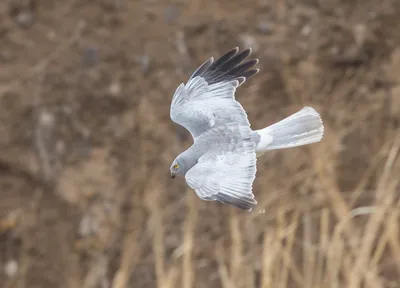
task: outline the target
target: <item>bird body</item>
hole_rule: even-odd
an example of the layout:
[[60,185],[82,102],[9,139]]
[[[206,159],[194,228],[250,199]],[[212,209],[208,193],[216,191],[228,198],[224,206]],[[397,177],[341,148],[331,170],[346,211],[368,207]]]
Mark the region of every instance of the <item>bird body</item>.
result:
[[211,58],[202,64],[192,75],[186,85],[182,83],[176,90],[172,100],[170,114],[172,121],[186,128],[191,134],[194,141],[193,145],[176,157],[171,166],[170,171],[173,178],[177,175],[185,176],[186,182],[196,193],[201,199],[218,201],[242,209],[250,211],[257,203],[252,192],[252,187],[256,173],[256,159],[269,150],[293,147],[317,142],[322,139],[324,129],[319,115],[312,107],[306,107],[290,116],[274,124],[263,129],[253,131],[250,127],[246,112],[234,96],[236,89],[249,78],[258,73],[259,69],[250,69],[259,61],[256,59],[243,62],[251,53],[251,47],[239,53],[239,48],[234,48],[215,61]]

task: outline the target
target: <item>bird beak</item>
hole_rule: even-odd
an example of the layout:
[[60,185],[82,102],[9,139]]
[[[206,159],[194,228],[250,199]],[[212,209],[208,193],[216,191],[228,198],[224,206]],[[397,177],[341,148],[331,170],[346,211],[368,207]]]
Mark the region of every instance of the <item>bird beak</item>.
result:
[[172,171],[171,173],[171,178],[174,179],[175,177],[175,175]]

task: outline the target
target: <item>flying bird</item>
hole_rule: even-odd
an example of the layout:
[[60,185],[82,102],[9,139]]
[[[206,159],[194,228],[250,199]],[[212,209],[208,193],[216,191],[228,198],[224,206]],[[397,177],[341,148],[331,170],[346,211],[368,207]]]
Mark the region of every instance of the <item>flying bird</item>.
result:
[[240,52],[237,46],[215,61],[213,56],[205,62],[192,74],[187,83],[179,85],[173,96],[170,111],[171,120],[187,129],[193,138],[193,144],[188,149],[177,156],[170,167],[171,177],[184,176],[187,183],[202,200],[218,201],[245,210],[251,211],[257,203],[252,192],[253,183],[255,179],[257,158],[270,150],[294,147],[318,142],[323,138],[324,128],[320,115],[316,110],[310,107],[305,107],[292,115],[268,127],[258,130],[252,130],[245,111],[239,102],[235,100],[235,90],[248,79],[258,73],[260,69],[252,69],[258,63],[258,59],[246,60],[253,50],[248,48]]

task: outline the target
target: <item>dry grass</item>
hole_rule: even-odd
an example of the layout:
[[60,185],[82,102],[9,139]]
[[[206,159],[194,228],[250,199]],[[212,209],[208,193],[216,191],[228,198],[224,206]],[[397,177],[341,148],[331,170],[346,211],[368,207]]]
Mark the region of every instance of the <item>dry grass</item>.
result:
[[[341,1],[251,1],[244,7],[242,1],[215,1],[206,5],[198,1],[120,1],[104,0],[97,2],[66,1],[63,6],[42,2],[32,11],[31,1],[11,1],[0,3],[0,56],[0,265],[0,287],[108,287],[117,288],[144,287],[173,288],[177,287],[278,288],[400,287],[400,188],[398,176],[400,172],[400,86],[397,79],[400,74],[400,6],[395,0]],[[173,91],[201,61],[237,46],[251,45],[260,61],[261,72],[237,91],[237,98],[245,107],[254,128],[268,125],[309,104],[321,113],[326,128],[323,142],[306,147],[272,152],[259,159],[254,191],[259,204],[250,214],[215,202],[200,201],[181,179],[170,180],[168,169],[173,158],[190,144],[187,133],[176,131],[169,118],[169,105]],[[26,13],[33,13],[36,19],[29,28],[22,28]]]

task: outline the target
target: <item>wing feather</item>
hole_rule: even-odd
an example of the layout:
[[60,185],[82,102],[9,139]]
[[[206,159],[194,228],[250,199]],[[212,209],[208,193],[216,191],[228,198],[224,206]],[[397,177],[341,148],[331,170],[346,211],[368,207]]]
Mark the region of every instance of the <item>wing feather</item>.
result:
[[[249,60],[241,64],[240,63],[246,59],[252,53],[252,49],[248,48],[244,50],[238,54],[239,50],[237,47],[228,52],[223,56],[211,65],[201,74],[198,76],[202,76],[209,84],[220,82],[230,81],[239,78],[245,78],[243,84],[245,80],[258,73],[259,69],[254,69],[248,70],[258,63],[258,59]],[[237,67],[244,67],[247,69],[242,69]]]
[[[256,173],[256,160],[255,145],[251,138],[251,131],[248,127],[235,124],[238,128],[232,137],[240,135],[242,145],[237,146],[233,151],[227,151],[223,149],[220,151],[211,151],[203,155],[195,166],[187,172],[185,176],[187,184],[195,191],[199,198],[206,200],[212,200],[217,201],[242,209],[250,211],[257,203],[252,192],[252,187]],[[232,129],[227,129],[230,134]]]
[[233,121],[250,126],[246,113],[240,103],[235,100],[235,94],[236,88],[242,84],[250,77],[257,73],[259,69],[250,69],[259,62],[257,59],[249,60],[241,64],[251,53],[251,48],[246,49],[238,54],[239,50],[237,47],[226,53],[214,62],[212,57],[203,63],[192,75],[186,85],[182,83],[176,90],[172,100],[170,115],[172,121],[186,128],[192,135],[194,139],[215,125]]

